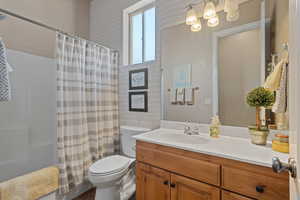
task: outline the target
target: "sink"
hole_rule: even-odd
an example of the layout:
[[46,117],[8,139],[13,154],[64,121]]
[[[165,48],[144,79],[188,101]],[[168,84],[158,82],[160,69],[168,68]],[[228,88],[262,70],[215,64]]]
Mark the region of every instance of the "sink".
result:
[[183,134],[183,132],[184,131],[180,131],[181,133],[153,133],[149,134],[146,136],[150,139],[153,139],[175,143],[186,144],[204,144],[209,142],[209,140],[200,136],[197,135],[193,136]]
[[278,153],[280,152],[274,152],[270,146],[263,146],[253,145],[248,138],[242,138],[226,136],[221,136],[217,139],[210,137],[208,133],[204,132],[200,132],[200,135],[185,135],[183,130],[169,129],[164,128],[161,128],[145,133],[139,135],[133,136],[136,140],[151,143],[173,147],[194,152],[207,154],[245,162],[257,165],[272,167],[272,161],[271,163],[273,157],[278,157],[288,163],[288,154]]

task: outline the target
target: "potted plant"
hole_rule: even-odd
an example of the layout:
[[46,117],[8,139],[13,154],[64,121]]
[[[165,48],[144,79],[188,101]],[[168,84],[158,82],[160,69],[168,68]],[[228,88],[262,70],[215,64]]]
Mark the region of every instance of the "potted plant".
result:
[[261,145],[265,145],[267,141],[267,137],[269,133],[269,130],[267,126],[262,126],[261,123],[260,113],[262,107],[266,108],[271,106],[273,105],[275,101],[275,97],[274,93],[262,87],[258,87],[250,91],[247,96],[246,99],[248,105],[256,108],[256,126],[254,127],[249,127],[249,130],[251,135],[252,143]]

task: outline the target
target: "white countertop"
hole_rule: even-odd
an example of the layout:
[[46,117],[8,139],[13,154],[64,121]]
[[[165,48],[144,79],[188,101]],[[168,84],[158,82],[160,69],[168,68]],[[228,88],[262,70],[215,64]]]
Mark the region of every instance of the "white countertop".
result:
[[134,136],[135,139],[139,141],[143,141],[166,146],[173,147],[194,152],[231,159],[261,166],[272,167],[272,158],[277,157],[283,162],[287,163],[289,155],[273,151],[271,147],[271,143],[269,143],[265,146],[261,146],[252,144],[250,140],[242,138],[225,136],[221,136],[218,138],[212,138],[206,133],[200,133],[200,135],[192,136],[184,135],[182,130],[160,128],[140,135]]

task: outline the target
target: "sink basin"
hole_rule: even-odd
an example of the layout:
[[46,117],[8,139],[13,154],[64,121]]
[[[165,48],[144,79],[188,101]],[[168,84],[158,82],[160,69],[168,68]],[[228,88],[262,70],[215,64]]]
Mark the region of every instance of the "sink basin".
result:
[[152,133],[147,135],[148,138],[151,139],[157,139],[162,141],[166,141],[174,143],[187,144],[204,144],[209,142],[209,140],[200,136],[197,135],[193,136],[183,134],[183,132],[184,131],[180,131],[181,133],[177,132],[179,133]]

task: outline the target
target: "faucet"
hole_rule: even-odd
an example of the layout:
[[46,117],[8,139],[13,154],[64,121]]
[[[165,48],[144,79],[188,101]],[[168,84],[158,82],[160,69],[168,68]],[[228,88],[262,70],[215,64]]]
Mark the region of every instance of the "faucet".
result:
[[190,131],[191,131],[191,127],[189,125],[185,124],[184,125],[184,134],[189,135]]
[[192,123],[189,121],[185,122],[188,124],[184,124],[184,134],[187,135],[199,135],[199,128],[197,126],[193,126],[187,123]]

